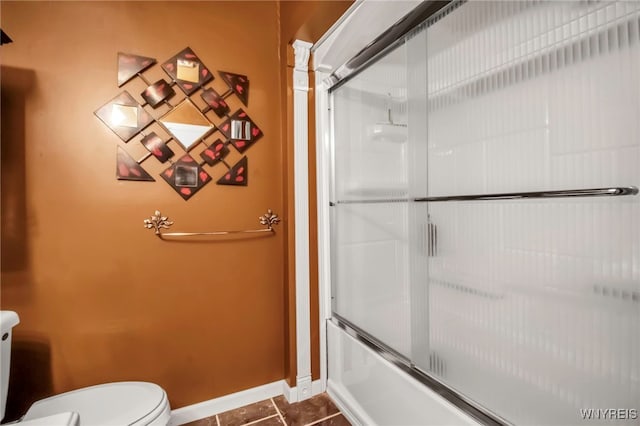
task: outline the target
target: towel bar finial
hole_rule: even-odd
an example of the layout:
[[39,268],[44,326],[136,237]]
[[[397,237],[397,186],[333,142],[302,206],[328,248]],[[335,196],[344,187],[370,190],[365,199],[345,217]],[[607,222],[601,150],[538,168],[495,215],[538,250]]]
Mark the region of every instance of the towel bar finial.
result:
[[144,219],[144,224],[147,229],[154,229],[156,235],[161,235],[160,228],[169,229],[174,222],[168,220],[168,217],[162,216],[159,210],[156,210],[152,216],[148,219]]
[[277,214],[273,214],[272,210],[268,209],[267,213],[262,216],[259,217],[260,224],[265,225],[266,225],[268,229],[273,229],[273,226],[279,223],[280,219]]

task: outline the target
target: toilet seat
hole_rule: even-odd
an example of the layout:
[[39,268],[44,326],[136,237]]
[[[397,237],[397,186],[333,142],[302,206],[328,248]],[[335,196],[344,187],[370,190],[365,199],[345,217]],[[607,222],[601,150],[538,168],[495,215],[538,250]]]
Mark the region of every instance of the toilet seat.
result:
[[117,425],[154,426],[158,425],[166,426],[170,417],[170,408],[166,394],[162,388],[156,384],[144,382],[116,382],[83,388],[57,395],[35,402],[29,409],[22,420],[30,420],[62,412],[73,411],[79,413],[81,426],[112,426]]

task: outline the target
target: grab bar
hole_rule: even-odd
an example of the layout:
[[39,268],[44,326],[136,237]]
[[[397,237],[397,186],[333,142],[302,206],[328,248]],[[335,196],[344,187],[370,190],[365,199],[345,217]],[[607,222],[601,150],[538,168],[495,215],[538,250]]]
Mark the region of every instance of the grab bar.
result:
[[376,203],[401,202],[434,202],[457,201],[477,201],[500,200],[539,198],[582,197],[609,196],[618,196],[635,195],[639,192],[637,187],[631,186],[627,187],[621,187],[563,190],[523,192],[469,195],[447,196],[425,197],[403,199],[403,198],[390,199],[346,200],[331,202],[330,205],[343,204]]
[[259,217],[259,223],[266,227],[262,229],[221,231],[203,232],[178,232],[162,233],[162,229],[168,229],[175,223],[169,220],[168,216],[163,216],[157,209],[149,219],[144,219],[144,224],[145,228],[155,230],[155,235],[162,239],[165,237],[179,237],[210,236],[238,234],[271,233],[275,232],[274,226],[280,222],[278,215],[273,213],[271,209],[268,209],[267,213]]

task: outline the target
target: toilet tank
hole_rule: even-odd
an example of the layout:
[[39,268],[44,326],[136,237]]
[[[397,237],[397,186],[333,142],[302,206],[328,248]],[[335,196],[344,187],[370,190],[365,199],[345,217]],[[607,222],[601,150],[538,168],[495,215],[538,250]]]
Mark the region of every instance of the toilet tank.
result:
[[4,418],[9,380],[11,348],[12,328],[19,323],[19,318],[16,312],[10,311],[0,311],[0,388],[0,421]]

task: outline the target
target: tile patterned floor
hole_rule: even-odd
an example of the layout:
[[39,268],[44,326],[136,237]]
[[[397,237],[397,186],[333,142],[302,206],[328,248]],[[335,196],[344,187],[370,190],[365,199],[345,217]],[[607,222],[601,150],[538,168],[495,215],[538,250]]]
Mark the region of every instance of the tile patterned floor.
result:
[[189,423],[183,426],[238,426],[242,425],[273,426],[350,426],[348,420],[343,416],[327,394],[323,393],[301,402],[289,404],[283,395],[269,399]]

